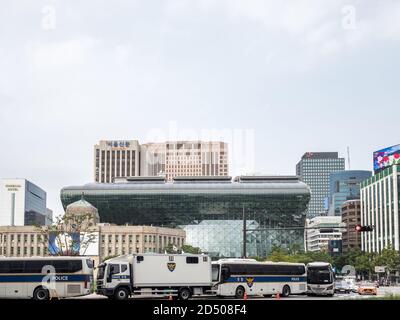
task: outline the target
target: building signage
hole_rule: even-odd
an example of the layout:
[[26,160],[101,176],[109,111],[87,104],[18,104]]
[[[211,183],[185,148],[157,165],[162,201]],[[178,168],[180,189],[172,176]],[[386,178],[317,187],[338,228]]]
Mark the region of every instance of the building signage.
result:
[[21,185],[17,185],[9,184],[10,185],[5,185],[5,189],[6,187],[8,191],[19,191],[19,188],[21,188]]
[[107,141],[107,146],[112,147],[116,147],[129,148],[130,146],[130,142],[128,141]]
[[385,271],[385,267],[383,266],[375,266],[375,273],[384,273]]

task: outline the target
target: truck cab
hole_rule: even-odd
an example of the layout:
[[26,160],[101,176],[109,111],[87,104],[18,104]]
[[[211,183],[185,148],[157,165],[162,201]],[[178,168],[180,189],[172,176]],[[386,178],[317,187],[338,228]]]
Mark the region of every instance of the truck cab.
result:
[[123,260],[115,260],[113,259],[103,263],[98,266],[97,282],[97,286],[96,293],[99,294],[104,295],[111,299],[124,300],[129,297],[132,292],[131,269],[129,261]]

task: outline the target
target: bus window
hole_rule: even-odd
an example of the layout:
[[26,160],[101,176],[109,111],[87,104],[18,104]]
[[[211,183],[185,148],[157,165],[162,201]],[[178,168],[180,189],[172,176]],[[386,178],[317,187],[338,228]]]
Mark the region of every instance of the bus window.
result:
[[25,270],[24,272],[26,273],[41,274],[44,266],[51,264],[51,261],[41,260],[34,260],[30,261],[29,260],[25,261]]
[[229,279],[230,275],[230,271],[229,267],[223,266],[221,269],[221,281],[225,281]]
[[219,265],[212,265],[212,280],[213,282],[218,281],[219,281]]
[[87,267],[91,269],[94,268],[94,264],[93,260],[89,259],[86,259],[86,261]]
[[13,273],[24,273],[24,261],[10,261],[9,264],[9,268],[12,274]]
[[9,262],[4,261],[0,261],[0,274],[10,273],[9,264]]

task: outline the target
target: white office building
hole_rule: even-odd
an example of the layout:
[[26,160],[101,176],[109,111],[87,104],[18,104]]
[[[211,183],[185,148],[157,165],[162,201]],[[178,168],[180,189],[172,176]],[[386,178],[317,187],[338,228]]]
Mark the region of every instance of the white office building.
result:
[[307,251],[322,251],[329,252],[329,242],[332,240],[342,240],[341,223],[341,216],[318,216],[313,218],[306,220],[306,226],[305,239]]
[[0,182],[0,226],[15,226],[38,225],[44,225],[49,222],[50,213],[46,207],[46,192],[36,185],[25,179],[2,179]]
[[400,228],[399,224],[400,216],[399,204],[400,196],[400,165],[394,165],[377,173],[372,177],[366,180],[361,183],[361,225],[373,225],[375,229],[371,232],[363,232],[361,235],[361,250],[368,252],[380,252],[390,244],[396,250],[400,250],[399,238]]
[[94,174],[95,182],[106,183],[114,183],[114,178],[123,177],[128,177],[139,176],[139,160],[140,146],[137,140],[115,140],[111,141],[107,140],[102,140],[94,146]]

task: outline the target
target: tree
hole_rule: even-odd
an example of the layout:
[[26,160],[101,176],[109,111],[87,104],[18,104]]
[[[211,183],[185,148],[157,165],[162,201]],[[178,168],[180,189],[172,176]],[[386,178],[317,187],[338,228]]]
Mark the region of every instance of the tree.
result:
[[94,217],[90,214],[70,214],[60,217],[56,217],[56,222],[49,226],[41,226],[36,228],[40,234],[39,240],[47,250],[49,255],[64,256],[68,256],[85,255],[87,250],[91,244],[97,241],[98,234],[96,226],[92,221]]
[[268,255],[267,259],[268,261],[279,262],[289,262],[290,258],[290,256],[287,251],[279,247],[273,247],[270,254]]
[[357,272],[359,272],[364,275],[369,275],[372,273],[373,269],[373,255],[369,253],[364,252],[364,253],[360,255],[355,258],[355,262],[354,266]]
[[195,254],[201,254],[202,252],[200,248],[185,244],[185,245],[182,246],[181,251],[181,252]]
[[165,250],[166,252],[171,254],[176,253],[184,253],[197,254],[201,254],[202,252],[200,248],[185,244],[180,249],[175,246],[176,245],[170,244],[165,248]]
[[389,274],[392,272],[399,270],[400,262],[400,256],[398,252],[399,251],[394,250],[394,249],[390,243],[388,246],[381,251],[381,253],[376,256],[373,262],[374,266],[382,266],[386,267],[387,273]]

